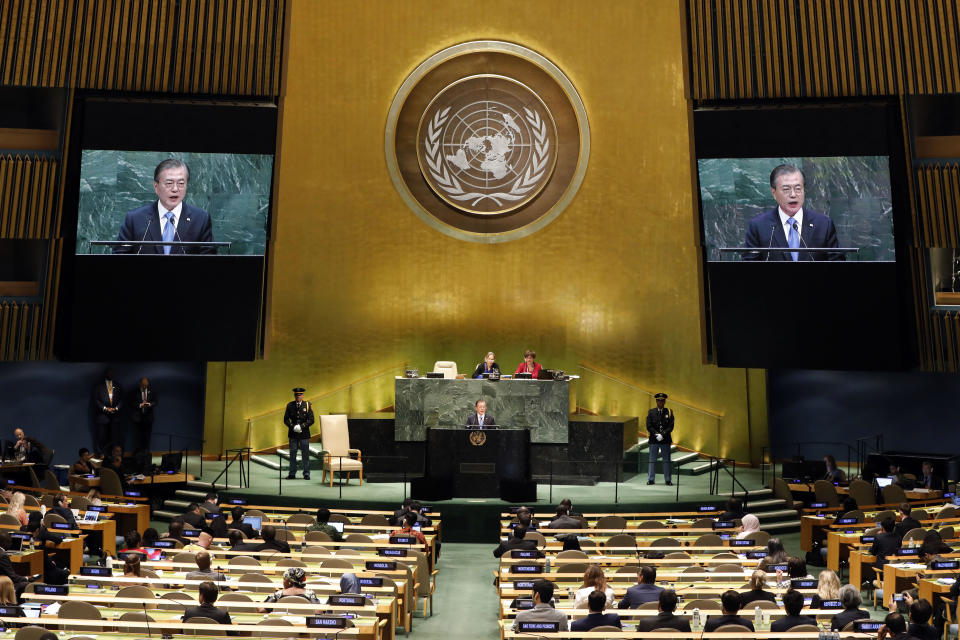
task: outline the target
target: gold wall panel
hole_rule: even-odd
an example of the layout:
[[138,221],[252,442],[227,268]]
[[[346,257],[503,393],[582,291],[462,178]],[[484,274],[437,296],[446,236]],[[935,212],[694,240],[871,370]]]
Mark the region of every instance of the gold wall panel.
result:
[[[545,365],[574,372],[580,362],[589,363],[640,389],[669,392],[671,398],[724,418],[724,454],[747,460],[765,443],[765,417],[751,407],[764,394],[762,377],[751,385],[744,370],[722,370],[702,363],[697,237],[692,189],[688,100],[685,87],[683,3],[678,0],[576,3],[487,1],[482,3],[372,0],[364,3],[293,2],[289,19],[270,280],[268,358],[258,362],[215,365],[220,380],[207,388],[207,453],[248,442],[258,449],[284,441],[287,433],[278,420],[246,433],[246,419],[279,409],[290,399],[292,386],[304,385],[313,398],[401,362],[427,370],[439,359],[453,359],[468,374],[487,350],[494,350],[502,368],[512,370],[530,346]],[[590,165],[578,195],[556,221],[528,237],[501,244],[470,243],[448,237],[427,226],[405,206],[388,178],[383,153],[384,128],[391,99],[411,69],[435,52],[459,42],[487,38],[515,42],[540,52],[560,67],[576,86],[586,105],[592,136]],[[676,433],[681,444],[706,437],[680,420]],[[382,389],[374,389],[365,408],[352,401],[354,410],[382,408]],[[595,413],[608,413],[609,406],[594,406]]]
[[687,0],[690,14],[690,37],[692,96],[699,100],[754,98],[888,95],[899,93],[944,93],[960,91],[960,7],[955,0]]

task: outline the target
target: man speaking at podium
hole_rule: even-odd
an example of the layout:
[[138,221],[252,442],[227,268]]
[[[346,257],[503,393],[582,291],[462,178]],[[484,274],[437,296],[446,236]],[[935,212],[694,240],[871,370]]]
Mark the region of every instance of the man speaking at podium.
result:
[[468,416],[466,429],[481,429],[494,427],[496,422],[493,416],[486,413],[486,402],[482,399],[478,399],[475,404],[476,411]]
[[[154,171],[154,188],[159,200],[128,212],[116,240],[133,242],[154,241],[181,242],[213,242],[211,218],[205,210],[184,203],[189,177],[189,169],[183,161],[171,158],[161,161]],[[217,252],[214,246],[152,245],[129,244],[113,246],[113,254],[212,254]]]
[[[788,250],[800,248],[827,248],[839,246],[833,220],[827,216],[812,210],[803,208],[805,179],[801,170],[793,165],[783,164],[773,169],[770,176],[771,193],[779,206],[756,216],[749,221],[744,246],[763,250],[744,253],[742,260],[749,261],[840,261],[846,259],[842,253],[828,252],[801,252]],[[779,251],[765,251],[773,247],[787,249]]]

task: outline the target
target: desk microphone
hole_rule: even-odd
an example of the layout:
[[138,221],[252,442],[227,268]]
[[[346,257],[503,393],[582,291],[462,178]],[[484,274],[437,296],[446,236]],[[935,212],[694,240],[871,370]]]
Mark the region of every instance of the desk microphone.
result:
[[149,624],[150,617],[147,613],[146,601],[141,602],[143,609],[144,615],[144,619],[148,633],[148,638],[152,638],[152,633]]
[[[175,237],[178,242],[182,243],[183,241],[181,237],[179,235],[177,226],[175,225],[174,229],[175,233]],[[181,254],[184,254],[184,250],[182,245],[181,243],[180,250]],[[186,218],[186,221],[189,222],[191,218]]]
[[140,243],[138,247],[137,255],[140,255],[141,251],[142,251],[143,243],[152,223],[153,217],[152,214],[148,220],[148,224],[142,237]]
[[[810,249],[809,247],[805,242],[799,229],[796,221],[794,219],[793,224],[793,230],[797,231],[800,242],[802,247]],[[814,261],[814,256],[809,254],[810,261]]]
[[772,245],[772,239],[774,234],[777,227],[777,224],[771,224],[771,230],[770,235],[768,241],[768,245],[764,261],[769,261],[770,249]]

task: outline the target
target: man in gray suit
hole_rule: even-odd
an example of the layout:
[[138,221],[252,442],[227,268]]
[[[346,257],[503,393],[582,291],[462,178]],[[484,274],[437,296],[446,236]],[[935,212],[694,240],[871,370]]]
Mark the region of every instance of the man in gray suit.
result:
[[554,589],[554,584],[548,580],[539,579],[534,583],[532,591],[533,595],[534,608],[517,613],[512,629],[515,632],[519,631],[521,622],[558,622],[560,631],[568,631],[568,623],[566,614],[554,608],[552,604]]

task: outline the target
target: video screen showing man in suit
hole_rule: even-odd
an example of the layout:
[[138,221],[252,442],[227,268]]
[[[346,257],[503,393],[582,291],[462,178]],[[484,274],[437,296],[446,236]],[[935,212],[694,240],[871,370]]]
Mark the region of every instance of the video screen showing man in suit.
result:
[[[168,158],[159,163],[154,172],[153,187],[158,200],[127,212],[117,237],[118,241],[131,241],[138,243],[145,241],[157,241],[181,243],[188,242],[214,242],[211,218],[208,212],[185,202],[190,175],[189,167],[180,159]],[[151,245],[132,244],[114,246],[113,253],[158,254],[216,254],[216,248],[208,245]]]
[[770,175],[770,192],[778,205],[750,219],[747,229],[744,246],[768,249],[774,247],[786,247],[787,251],[760,251],[743,254],[743,261],[805,261],[844,260],[844,254],[837,252],[802,252],[789,250],[804,248],[827,248],[839,246],[835,227],[831,218],[804,206],[805,196],[805,176],[798,167],[788,164],[781,164],[773,169]]

